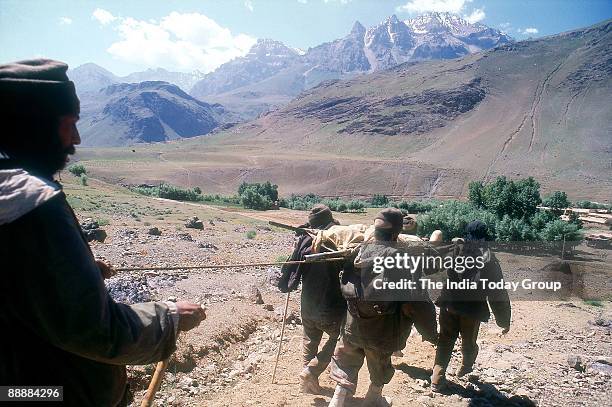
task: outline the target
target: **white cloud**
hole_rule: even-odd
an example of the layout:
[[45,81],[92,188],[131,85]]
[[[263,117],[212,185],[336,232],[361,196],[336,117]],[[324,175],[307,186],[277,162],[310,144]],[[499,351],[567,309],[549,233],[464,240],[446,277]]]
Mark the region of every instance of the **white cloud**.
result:
[[517,29],[517,32],[521,33],[519,34],[527,35],[538,34],[539,32],[540,31],[536,28],[532,27],[527,27],[529,28],[521,29]]
[[503,29],[508,29],[511,25],[511,23],[509,22],[504,22],[498,25]]
[[[349,3],[353,0],[324,0],[324,3],[331,3],[338,2],[344,5]],[[307,1],[304,1],[304,5],[306,2]],[[301,2],[300,0],[297,1]]]
[[431,12],[448,12],[457,14],[463,10],[467,3],[471,3],[473,0],[410,0],[404,5],[397,7],[398,12],[420,13]]
[[117,24],[113,27],[118,32],[120,39],[112,44],[107,51],[116,58],[131,63],[148,67],[162,67],[169,70],[188,71],[197,69],[203,72],[209,72],[215,69],[220,65],[236,57],[245,55],[257,39],[244,34],[233,35],[230,30],[220,25],[205,15],[198,13],[183,13],[173,12],[157,21],[153,20],[145,21],[132,18],[117,18]]
[[308,0],[297,0],[297,2],[303,4],[307,4]]
[[244,3],[245,7],[250,10],[249,11],[253,12],[254,10],[254,8],[252,0],[245,0]]
[[92,18],[96,20],[101,24],[103,25],[107,25],[116,20],[117,18],[118,17],[113,16],[113,14],[108,11],[103,9],[98,8],[97,7],[92,14]]
[[486,17],[486,15],[484,11],[484,8],[480,9],[474,9],[471,14],[467,15],[464,15],[464,19],[470,23],[474,23],[478,22],[482,20]]
[[72,24],[73,21],[72,18],[63,16],[64,17],[60,17],[59,22],[60,25],[68,25]]

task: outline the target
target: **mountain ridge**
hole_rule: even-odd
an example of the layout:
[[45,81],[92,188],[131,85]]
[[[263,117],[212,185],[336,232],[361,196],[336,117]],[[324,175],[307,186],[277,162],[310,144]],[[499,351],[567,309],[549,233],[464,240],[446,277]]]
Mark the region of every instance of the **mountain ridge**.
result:
[[[257,71],[258,59],[240,57],[222,65],[195,85],[191,93],[196,98],[235,107],[240,111],[240,104],[247,106],[247,112],[242,112],[245,119],[251,119],[266,111],[275,109],[284,105],[296,95],[295,86],[299,76],[303,76],[301,90],[306,90],[326,80],[349,78],[353,76],[390,68],[405,62],[420,60],[456,58],[513,41],[510,37],[500,31],[479,23],[472,24],[461,18],[448,13],[430,13],[414,19],[401,21],[394,14],[375,26],[366,28],[358,20],[354,23],[349,33],[344,37],[309,48],[303,55],[293,55],[285,61],[285,65],[276,64],[277,69],[262,77],[250,74]],[[251,94],[250,86],[258,88],[261,81],[276,82],[277,94],[264,94],[260,97],[242,98],[239,93]],[[232,74],[237,68],[245,74],[239,84],[216,88],[208,83],[229,83]],[[268,103],[271,98],[278,103]],[[416,32],[412,27],[421,27]]]
[[[609,177],[612,152],[612,107],[609,102],[612,86],[612,19],[593,26],[539,39],[506,44],[485,52],[445,61],[408,62],[389,69],[344,80],[326,81],[304,92],[285,107],[265,115],[258,119],[206,137],[199,137],[145,150],[145,155],[157,151],[189,168],[191,180],[210,193],[232,193],[241,182],[273,181],[286,193],[314,193],[326,196],[370,196],[374,194],[412,198],[441,197],[466,197],[468,183],[474,180],[491,181],[497,176],[520,178],[532,176],[541,183],[544,194],[563,189],[574,199],[608,201],[612,195],[612,181]],[[177,183],[185,182],[169,166],[158,169],[154,179]],[[133,182],[148,182],[152,179],[144,174],[133,176]],[[118,169],[99,169],[103,176],[111,177]]]

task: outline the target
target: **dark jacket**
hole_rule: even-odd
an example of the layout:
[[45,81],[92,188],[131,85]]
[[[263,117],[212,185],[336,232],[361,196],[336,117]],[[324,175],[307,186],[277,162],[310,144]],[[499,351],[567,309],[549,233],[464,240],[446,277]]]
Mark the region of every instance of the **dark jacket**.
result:
[[126,390],[126,364],[147,364],[168,357],[175,349],[175,327],[167,306],[162,303],[148,303],[129,306],[115,303],[106,289],[98,267],[63,192],[57,186],[18,170],[0,171],[0,257],[2,261],[2,270],[0,302],[0,384],[5,385],[64,385],[64,404],[75,406],[114,406],[121,402]]
[[[418,289],[395,294],[388,291],[382,292],[373,288],[373,281],[377,278],[390,281],[405,277],[410,274],[388,267],[381,275],[374,275],[373,270],[369,265],[375,257],[394,257],[398,249],[382,244],[368,244],[363,246],[356,262],[347,262],[342,273],[342,288],[348,303],[348,309],[346,322],[343,333],[351,343],[361,347],[373,349],[385,353],[390,353],[404,348],[413,323],[426,340],[435,342],[437,334],[436,330],[435,309],[429,297],[425,291]],[[414,281],[418,281],[418,276],[410,276]]]
[[511,306],[508,294],[505,289],[486,289],[482,287],[481,280],[486,279],[490,282],[503,280],[503,274],[499,262],[493,253],[488,249],[479,248],[467,244],[459,246],[457,254],[463,256],[469,255],[474,257],[481,256],[485,257],[485,266],[480,270],[473,268],[459,273],[452,269],[447,270],[448,280],[458,282],[464,279],[477,283],[477,289],[457,289],[451,290],[443,289],[439,298],[436,303],[440,306],[459,314],[484,322],[488,321],[490,317],[489,305],[493,312],[498,326],[505,328],[510,326],[511,314]]
[[[283,292],[294,291],[298,286],[301,279],[302,284],[301,301],[301,312],[302,318],[317,321],[323,323],[336,322],[344,318],[346,310],[346,303],[340,291],[339,274],[342,267],[342,262],[323,262],[318,263],[295,265],[285,265],[281,268],[282,273],[278,288]],[[300,261],[305,260],[305,256],[311,254],[312,238],[307,233],[299,236],[293,252],[288,261]]]

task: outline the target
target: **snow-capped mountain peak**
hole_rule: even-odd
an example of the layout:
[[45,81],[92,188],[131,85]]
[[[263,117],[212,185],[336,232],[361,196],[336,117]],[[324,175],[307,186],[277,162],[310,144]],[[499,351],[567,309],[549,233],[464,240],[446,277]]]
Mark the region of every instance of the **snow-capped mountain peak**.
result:
[[298,56],[299,54],[296,50],[287,46],[281,42],[270,39],[258,39],[256,44],[251,47],[245,58],[249,59],[266,57],[267,58],[292,58]]
[[414,18],[403,21],[415,34],[441,33],[445,31],[458,36],[466,36],[476,32],[484,30],[488,27],[480,23],[471,23],[456,14],[445,12],[430,12]]

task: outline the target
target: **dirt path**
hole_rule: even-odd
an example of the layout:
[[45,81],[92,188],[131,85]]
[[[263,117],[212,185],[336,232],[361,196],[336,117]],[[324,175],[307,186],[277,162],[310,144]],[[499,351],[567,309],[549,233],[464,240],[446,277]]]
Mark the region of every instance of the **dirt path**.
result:
[[[130,273],[120,275],[110,281],[112,295],[120,301],[136,302],[174,298],[203,303],[208,309],[208,318],[199,328],[182,335],[156,401],[159,406],[323,406],[328,403],[334,386],[325,372],[321,378],[324,395],[300,395],[297,376],[301,368],[301,327],[299,316],[299,293],[292,294],[285,342],[279,366],[277,384],[270,383],[280,333],[284,296],[273,286],[278,269],[253,268]],[[448,376],[457,385],[446,395],[430,393],[428,380],[435,350],[416,334],[410,338],[403,357],[393,359],[396,373],[384,392],[393,397],[397,406],[492,406],[504,405],[577,406],[612,405],[612,307],[608,301],[597,307],[577,299],[562,302],[522,301],[513,303],[513,325],[509,334],[501,337],[494,322],[483,324],[479,339],[480,353],[475,374],[465,381]],[[119,266],[192,264],[196,260],[205,264],[221,264],[269,261],[290,253],[293,242],[293,233],[267,226],[268,217],[299,223],[305,217],[303,212],[286,210],[265,212],[255,215],[244,210],[222,210],[214,206],[153,200],[145,196],[125,195],[116,187],[86,198],[116,212],[122,203],[131,209],[149,213],[141,219],[134,218],[129,211],[116,213],[105,228],[108,234],[107,242],[91,245],[95,254]],[[154,368],[149,365],[129,367],[130,384],[135,396],[134,406],[139,405]],[[368,374],[365,366],[360,375],[356,397],[348,406],[359,406],[368,384]],[[181,223],[196,213],[205,224],[204,230],[186,229]],[[69,194],[79,194],[84,201],[86,194],[93,194],[91,188],[75,186],[67,189]],[[350,214],[344,223],[364,221],[373,214]],[[161,235],[150,235],[145,220],[160,228]],[[502,268],[514,267],[515,258],[503,258]],[[458,364],[458,347],[451,363],[451,372]],[[257,231],[254,239],[245,237],[248,230]],[[77,209],[80,218],[92,215]]]

